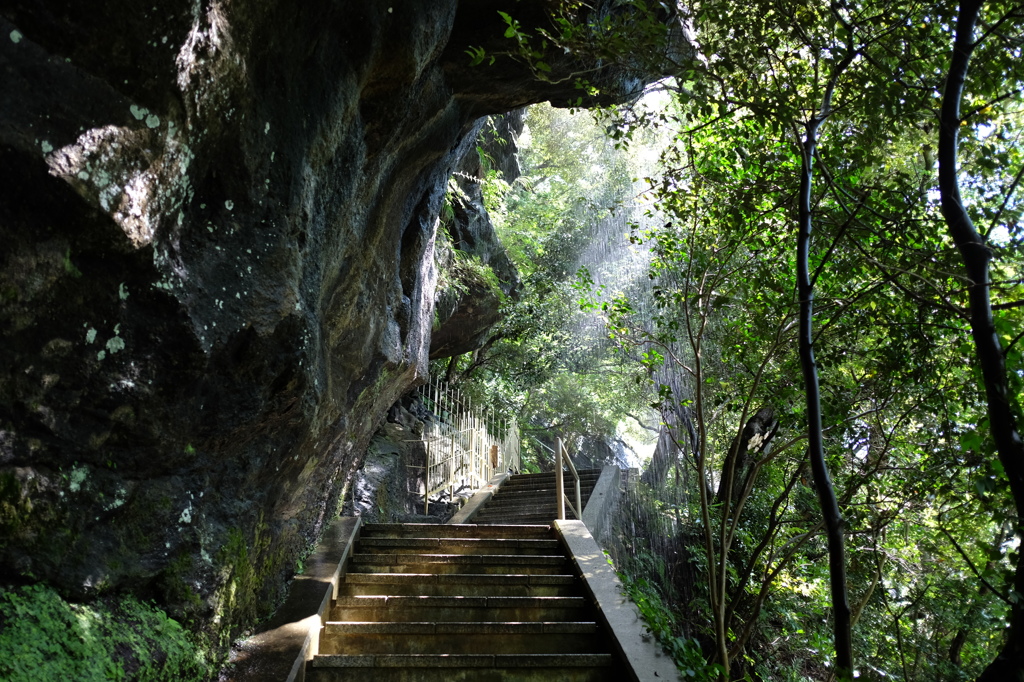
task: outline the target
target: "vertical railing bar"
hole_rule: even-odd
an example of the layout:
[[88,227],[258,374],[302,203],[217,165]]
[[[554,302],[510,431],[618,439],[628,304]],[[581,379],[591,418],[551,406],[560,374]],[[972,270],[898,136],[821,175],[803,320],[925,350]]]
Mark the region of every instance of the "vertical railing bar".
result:
[[562,448],[562,440],[560,436],[556,440],[555,475],[555,484],[557,499],[557,518],[560,520],[565,520],[565,510],[564,491],[563,487],[564,483],[563,475]]
[[[516,418],[501,419],[496,412],[474,404],[473,396],[445,382],[438,376],[431,376],[418,391],[435,415],[434,419],[427,420],[422,435],[426,457],[424,513],[429,515],[430,495],[448,489],[450,499],[454,503],[457,485],[462,484],[480,487],[492,478],[497,471],[521,472],[520,435]],[[497,448],[497,454],[492,464],[491,447]],[[565,502],[570,504],[566,495]]]
[[575,489],[576,505],[574,511],[578,520],[582,521],[581,487],[580,480],[577,474],[575,477]]

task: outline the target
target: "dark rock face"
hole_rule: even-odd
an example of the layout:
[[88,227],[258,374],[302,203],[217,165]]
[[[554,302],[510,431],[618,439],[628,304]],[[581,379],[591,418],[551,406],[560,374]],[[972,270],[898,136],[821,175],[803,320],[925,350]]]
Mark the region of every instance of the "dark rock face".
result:
[[343,514],[361,516],[365,522],[397,523],[412,522],[443,523],[451,514],[439,517],[437,505],[428,510],[436,514],[431,517],[425,516],[421,496],[424,489],[424,468],[426,453],[423,441],[418,439],[424,424],[399,405],[391,409],[399,413],[397,422],[388,421],[374,434],[361,467],[353,477],[350,496],[344,501]]
[[507,115],[491,117],[481,128],[476,143],[459,162],[451,179],[448,196],[450,210],[442,215],[436,259],[442,273],[435,301],[435,318],[429,354],[430,359],[446,358],[474,351],[486,343],[493,327],[501,318],[501,305],[506,297],[517,299],[521,282],[517,270],[509,258],[496,232],[484,203],[482,188],[486,172],[479,148],[499,168],[508,169],[511,181],[519,176],[516,139],[523,129],[524,118],[521,111]]
[[[548,98],[569,99],[573,86],[537,85],[528,71],[511,62],[496,65],[488,77],[466,67],[465,48],[490,37],[496,5],[448,0],[173,1],[149,9],[121,0],[85,0],[61,4],[26,0],[6,3],[0,13],[0,486],[0,572],[10,580],[47,580],[74,597],[109,589],[134,589],[222,637],[271,610],[299,556],[337,509],[339,496],[389,406],[426,372],[436,277],[433,261],[435,229],[448,175],[475,139],[475,118]],[[619,94],[635,91],[635,77],[607,72],[604,80]],[[544,2],[518,2],[525,13],[540,13]],[[490,18],[475,27],[477,11]]]

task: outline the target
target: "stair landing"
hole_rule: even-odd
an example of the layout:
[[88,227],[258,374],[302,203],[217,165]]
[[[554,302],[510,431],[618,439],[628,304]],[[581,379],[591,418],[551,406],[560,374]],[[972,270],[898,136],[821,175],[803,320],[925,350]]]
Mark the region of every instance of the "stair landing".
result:
[[[557,493],[554,473],[520,474],[510,476],[503,482],[483,508],[469,519],[476,524],[499,524],[503,525],[518,524],[551,524],[557,517]],[[602,469],[585,469],[579,471],[582,505],[584,509],[601,475]],[[571,475],[566,474],[563,486],[568,499],[575,505],[575,484]],[[566,509],[566,519],[576,519],[568,503]]]

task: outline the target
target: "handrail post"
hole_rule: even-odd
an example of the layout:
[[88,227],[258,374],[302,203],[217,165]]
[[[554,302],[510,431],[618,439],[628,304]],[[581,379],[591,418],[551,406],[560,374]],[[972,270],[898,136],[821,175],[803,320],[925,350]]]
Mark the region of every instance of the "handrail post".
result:
[[562,440],[559,436],[556,440],[555,475],[555,483],[557,499],[557,518],[560,520],[565,520],[565,510],[563,468],[563,447]]
[[577,518],[582,521],[581,487],[580,482],[578,475],[575,478],[575,489],[576,503],[575,512],[578,516]]

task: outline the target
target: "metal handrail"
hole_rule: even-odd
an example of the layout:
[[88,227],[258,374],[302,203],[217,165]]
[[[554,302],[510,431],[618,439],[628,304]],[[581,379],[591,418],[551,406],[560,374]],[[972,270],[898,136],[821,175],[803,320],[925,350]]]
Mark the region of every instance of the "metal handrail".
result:
[[510,471],[517,473],[521,470],[519,429],[515,416],[503,423],[474,406],[471,400],[452,387],[435,378],[420,390],[425,405],[437,416],[425,423],[421,439],[426,450],[427,459],[424,475],[424,512],[429,513],[429,497],[445,489],[450,490],[450,499],[454,500],[457,486],[483,487],[497,471]]
[[[556,441],[556,460],[555,464],[556,482],[556,491],[558,515],[558,520],[565,520],[565,506],[567,503],[578,521],[582,519],[582,508],[580,478],[575,466],[566,448],[563,440],[559,437]],[[575,481],[575,507],[568,499],[564,490],[564,480],[563,463],[568,463],[569,469]]]

